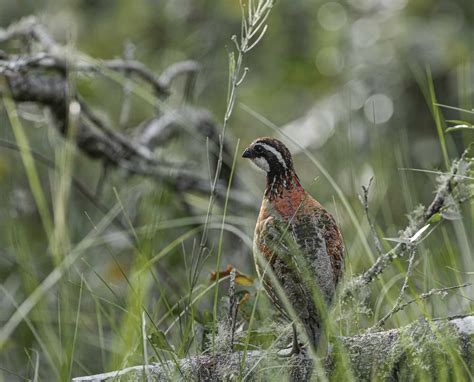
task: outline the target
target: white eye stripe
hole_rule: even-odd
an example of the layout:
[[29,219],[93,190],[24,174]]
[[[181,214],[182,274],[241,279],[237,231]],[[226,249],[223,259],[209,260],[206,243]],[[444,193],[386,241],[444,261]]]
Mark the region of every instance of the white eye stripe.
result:
[[267,150],[275,155],[277,159],[280,163],[286,170],[287,166],[287,165],[282,155],[278,150],[271,146],[267,144],[263,143],[259,143],[259,145],[260,145]]
[[265,158],[261,157],[257,157],[253,159],[252,158],[252,163],[253,163],[259,168],[266,172],[270,172],[270,168],[268,162]]

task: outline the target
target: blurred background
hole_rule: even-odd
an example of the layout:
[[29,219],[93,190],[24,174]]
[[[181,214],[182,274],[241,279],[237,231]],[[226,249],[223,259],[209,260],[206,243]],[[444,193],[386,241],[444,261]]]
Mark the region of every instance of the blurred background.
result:
[[[244,66],[250,68],[238,92],[236,105],[226,131],[225,175],[228,179],[234,152],[237,156],[231,188],[238,197],[229,200],[222,246],[221,271],[229,264],[250,278],[238,286],[240,297],[248,293],[250,312],[256,289],[251,247],[254,226],[265,183],[264,174],[255,171],[239,155],[255,137],[271,135],[283,140],[294,154],[295,166],[305,188],[335,215],[345,237],[347,279],[369,267],[376,255],[359,197],[361,187],[374,177],[370,193],[370,212],[380,238],[394,238],[408,223],[407,215],[420,204],[429,205],[437,188],[436,173],[416,170],[444,171],[474,138],[472,130],[444,133],[452,119],[473,123],[473,74],[474,8],[471,0],[359,0],[303,2],[279,0],[270,13],[267,32],[258,45],[244,57]],[[125,227],[108,224],[34,307],[10,335],[0,354],[0,378],[6,381],[33,378],[37,369],[41,380],[90,374],[143,362],[142,325],[146,321],[146,333],[158,332],[148,362],[200,352],[205,346],[205,334],[212,312],[214,292],[210,278],[216,266],[224,199],[217,200],[211,220],[207,248],[192,296],[199,297],[189,318],[191,256],[199,246],[209,201],[209,192],[178,191],[161,179],[134,175],[115,168],[104,169],[104,164],[76,150],[72,155],[71,174],[109,210],[116,206]],[[182,0],[92,1],[1,0],[0,27],[4,28],[25,16],[36,15],[58,42],[96,59],[122,58],[127,45],[135,58],[158,74],[178,60],[195,60],[200,66],[190,104],[212,114],[219,132],[226,107],[228,76],[228,54],[234,47],[230,36],[241,33],[239,1]],[[23,302],[58,265],[51,254],[51,237],[46,236],[19,152],[0,146],[0,279],[2,284],[0,322],[5,325]],[[455,220],[445,221],[420,245],[408,294],[413,298],[426,290],[474,281],[472,202],[464,204]],[[77,91],[102,118],[119,131],[129,132],[157,111],[138,94],[142,85],[131,83],[130,112],[125,124],[120,124],[126,77],[121,82],[107,76],[86,74],[75,77]],[[358,314],[339,312],[340,332],[347,336],[373,324],[391,308],[403,282],[406,259],[399,259],[366,292],[364,304],[355,308]],[[102,223],[104,214],[73,187],[64,204],[66,218],[60,254],[65,257]],[[179,162],[205,178],[209,178],[206,133],[195,134],[184,128],[154,152],[163,160]],[[421,315],[437,318],[473,310],[474,291],[471,287],[409,307],[385,324],[387,328],[408,323]],[[21,120],[32,149],[55,162],[64,148],[63,140],[39,107],[26,106]],[[37,171],[49,210],[54,211],[58,176],[52,168],[37,163]],[[10,121],[4,106],[0,106],[0,139],[15,142]],[[163,108],[182,105],[184,81],[177,80]],[[271,315],[262,314],[254,325],[264,328]],[[227,295],[228,280],[221,281],[219,301]],[[271,310],[262,295],[258,311]],[[386,251],[394,244],[382,241]],[[240,317],[245,327],[246,312]]]

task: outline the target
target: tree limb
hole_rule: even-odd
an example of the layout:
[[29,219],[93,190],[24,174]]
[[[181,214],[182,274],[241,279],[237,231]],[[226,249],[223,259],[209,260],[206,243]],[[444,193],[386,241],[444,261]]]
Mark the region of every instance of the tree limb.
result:
[[[352,374],[358,380],[398,380],[409,374],[412,376],[435,376],[439,367],[447,368],[449,374],[456,361],[464,365],[466,377],[474,372],[474,315],[463,317],[431,321],[421,320],[401,328],[355,336],[339,338],[347,360],[352,368]],[[313,373],[313,364],[307,355],[282,359],[273,352],[266,350],[248,351],[241,371],[242,352],[233,352],[195,356],[179,360],[179,373],[172,361],[144,366],[136,366],[101,374],[74,378],[73,381],[139,380],[143,377],[153,380],[184,380],[217,381],[228,380],[240,376],[247,380],[271,380],[277,376],[281,380],[288,374],[293,380],[308,381]],[[329,377],[341,380],[339,362],[344,353],[335,351],[325,360],[326,372]]]
[[[32,51],[25,45],[23,53],[10,55],[0,51],[0,75],[4,76],[6,87],[2,88],[0,83],[0,95],[10,96],[18,103],[26,102],[38,104],[49,109],[54,118],[54,126],[66,137],[68,128],[69,105],[76,100],[80,105],[80,116],[73,136],[74,142],[80,150],[92,158],[102,160],[106,166],[124,169],[128,173],[160,179],[177,191],[196,191],[208,194],[210,189],[205,174],[199,175],[191,168],[189,161],[183,164],[166,162],[157,158],[152,151],[158,146],[166,144],[170,138],[180,133],[182,129],[176,128],[185,126],[214,143],[213,148],[219,145],[219,128],[208,111],[199,111],[186,104],[180,108],[154,116],[146,123],[141,135],[123,132],[110,126],[96,114],[93,109],[70,87],[69,73],[73,71],[99,72],[105,69],[118,71],[135,76],[150,84],[155,89],[156,97],[169,95],[172,81],[181,74],[188,75],[185,92],[191,92],[195,76],[199,69],[199,65],[191,60],[175,63],[158,75],[140,62],[132,59],[97,60],[90,58],[83,54],[66,49],[51,37],[45,27],[33,17],[28,17],[4,29],[0,29],[0,43],[15,39],[36,41],[38,46]],[[226,189],[225,182],[230,171],[225,163],[224,169],[216,187],[219,197],[225,194]],[[234,193],[233,199],[253,206],[253,201],[245,200]],[[224,154],[227,164],[229,156],[228,148],[225,143]],[[216,158],[218,153],[213,153],[212,158]]]

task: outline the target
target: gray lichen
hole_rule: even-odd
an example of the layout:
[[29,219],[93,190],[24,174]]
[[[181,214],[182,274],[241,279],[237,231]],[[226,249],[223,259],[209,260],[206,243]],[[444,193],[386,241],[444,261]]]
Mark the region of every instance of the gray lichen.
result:
[[474,374],[474,316],[455,318],[451,320],[438,320],[432,321],[420,320],[402,328],[336,339],[331,355],[326,358],[324,370],[319,370],[306,352],[294,357],[285,359],[268,350],[251,351],[244,353],[239,351],[201,355],[179,360],[179,370],[174,363],[139,366],[116,372],[77,378],[73,381],[98,381],[113,380],[128,381],[141,380],[145,369],[148,381],[188,380],[213,381],[254,380],[289,380],[307,381],[321,373],[326,373],[333,380],[346,380],[350,372],[352,379],[363,381],[376,380],[390,381],[407,380],[469,380],[469,375]]
[[[472,317],[463,319],[462,325],[457,321],[452,322],[420,320],[400,329],[395,329],[348,338],[344,338],[343,342],[353,367],[355,377],[359,380],[409,380],[431,379],[447,380],[439,377],[444,376],[448,379],[457,379],[461,377],[467,377],[474,367],[474,360],[472,356],[472,346],[474,338],[474,330],[470,325]],[[459,329],[459,325],[464,328],[469,328],[462,333]],[[463,369],[466,373],[461,376],[456,374]]]

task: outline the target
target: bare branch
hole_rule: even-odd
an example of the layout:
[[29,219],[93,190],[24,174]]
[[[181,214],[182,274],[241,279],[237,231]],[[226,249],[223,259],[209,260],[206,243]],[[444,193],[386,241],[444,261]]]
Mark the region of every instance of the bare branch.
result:
[[466,200],[465,195],[456,192],[460,184],[466,181],[466,174],[474,165],[473,161],[470,157],[470,148],[465,150],[460,159],[453,161],[451,168],[449,173],[442,176],[434,198],[430,205],[414,217],[412,222],[406,227],[400,236],[398,244],[389,251],[381,255],[369,269],[349,282],[342,293],[342,297],[346,298],[352,295],[358,290],[367,285],[380,275],[392,261],[399,257],[405,256],[409,251],[412,244],[417,244],[419,240],[414,241],[410,240],[414,235],[427,225],[432,224],[431,219],[435,219],[437,215],[441,220],[443,217],[443,211],[452,206],[452,203],[459,203]]
[[377,251],[382,256],[384,252],[380,241],[377,234],[369,213],[369,192],[374,178],[371,177],[367,186],[362,186],[363,195],[360,196],[364,209],[367,220],[369,224],[372,237]]
[[[148,121],[141,127],[138,136],[135,138],[137,142],[148,147],[153,147],[157,145],[162,145],[166,143],[172,138],[178,134],[181,128],[190,132],[197,132],[204,137],[210,138],[217,148],[218,142],[217,137],[219,133],[218,126],[211,113],[206,110],[190,107],[192,106],[185,106],[178,109],[170,109],[160,117],[154,118]],[[227,150],[225,150],[225,154],[228,155]],[[230,157],[225,159],[230,160]]]
[[[443,359],[442,367],[445,372],[456,366],[453,357],[443,357],[443,350],[449,344],[467,366],[468,370],[474,366],[471,350],[474,345],[474,316],[469,315],[462,317],[431,321],[420,320],[401,328],[350,337],[343,337],[336,339],[337,346],[341,346],[351,367],[351,373],[356,380],[397,380],[402,372],[410,372],[414,366],[409,361],[423,356],[422,364],[427,376],[435,377],[438,370],[436,360]],[[312,375],[314,364],[308,356],[303,353],[299,356],[283,358],[267,350],[245,352],[245,363],[241,365],[244,353],[238,352],[194,356],[178,360],[179,372],[173,361],[131,367],[121,370],[95,375],[74,378],[73,382],[88,381],[101,381],[140,380],[143,376],[154,380],[167,381],[181,379],[185,380],[214,381],[230,380],[239,375],[245,376],[245,380],[281,380],[285,380],[289,377],[299,381],[309,381]],[[340,380],[338,364],[339,354],[335,352],[327,357],[324,363],[328,377]],[[422,347],[423,353],[419,354]]]
[[186,100],[190,100],[193,92],[196,78],[198,73],[200,69],[200,65],[196,61],[190,60],[185,60],[171,65],[163,71],[159,78],[160,82],[166,87],[169,88],[173,80],[177,77],[181,75],[187,75],[186,83],[184,91],[185,97]]
[[31,37],[40,43],[47,50],[53,50],[56,45],[54,40],[47,32],[43,25],[39,23],[36,17],[30,16],[22,19],[18,22],[10,25],[7,29],[0,29],[0,43],[13,39],[24,37]]
[[[196,171],[191,170],[189,164],[183,165],[167,163],[156,159],[147,146],[111,128],[94,113],[85,101],[80,101],[81,107],[81,116],[75,134],[75,138],[78,148],[92,158],[104,160],[113,167],[121,168],[132,174],[161,179],[173,189],[179,192],[193,190],[204,193],[209,193],[209,184],[207,179],[196,175]],[[66,133],[66,83],[60,75],[29,74],[17,73],[5,75],[12,98],[18,102],[34,102],[48,107],[57,121],[57,127],[62,134]],[[186,117],[186,123],[195,123],[195,129],[201,131],[203,135],[212,136],[215,126],[209,125],[209,118],[198,120],[191,120]],[[254,201],[247,196],[234,191],[229,198],[244,206],[254,206]],[[217,195],[222,196],[226,195],[226,187],[222,182],[218,181],[215,186]]]
[[371,332],[376,330],[383,326],[385,322],[397,312],[400,310],[401,303],[404,297],[406,290],[408,287],[408,282],[413,270],[415,253],[416,255],[415,247],[411,246],[409,250],[410,250],[410,254],[408,262],[408,266],[402,287],[395,303],[391,310],[383,317],[371,328],[366,331]]
[[[130,115],[131,105],[131,94],[133,87],[132,82],[127,78],[123,86],[122,105],[120,113],[119,122],[119,128],[124,129],[128,124]],[[135,45],[129,41],[124,42],[123,55],[123,59],[128,62],[134,59]]]
[[169,95],[168,83],[166,86],[152,71],[139,61],[115,59],[113,60],[94,60],[92,59],[84,60],[83,56],[71,56],[71,52],[66,56],[55,55],[42,52],[32,56],[15,55],[4,57],[0,62],[0,73],[17,71],[32,68],[55,69],[61,72],[68,70],[79,72],[101,72],[101,70],[106,69],[122,72],[135,75],[142,80],[151,84],[158,95]]
[[65,52],[62,46],[54,40],[41,23],[34,17],[28,17],[10,26],[6,29],[0,29],[0,42],[25,37],[33,38],[41,44],[44,50],[33,56],[13,56],[6,60],[0,60],[0,74],[6,70],[18,70],[25,67],[38,67],[59,69],[63,71],[67,69],[75,71],[98,72],[104,68],[136,75],[141,79],[151,84],[159,95],[168,95],[171,82],[178,76],[182,74],[188,74],[188,79],[186,87],[186,93],[191,93],[195,77],[200,68],[197,62],[190,60],[179,62],[171,65],[159,76],[139,61],[128,59],[122,60],[118,59],[112,60],[95,60],[82,54],[73,54],[69,51]]
[[464,284],[442,288],[435,288],[423,293],[416,298],[410,300],[402,304],[399,304],[396,308],[392,310],[391,315],[392,316],[406,307],[411,304],[418,301],[425,300],[435,295],[439,295],[443,296],[449,292],[459,289],[467,287],[472,285],[472,283],[466,283]]
[[[5,79],[6,88],[0,88],[0,95],[10,96],[17,102],[35,103],[46,107],[50,110],[55,122],[53,126],[66,137],[68,122],[67,106],[69,101],[77,100],[81,107],[78,125],[73,139],[78,148],[92,158],[102,160],[105,165],[125,169],[128,173],[159,178],[178,191],[194,190],[205,193],[209,192],[209,185],[191,169],[189,163],[184,164],[170,163],[160,160],[154,155],[153,150],[157,145],[164,145],[169,139],[185,130],[210,138],[213,158],[217,159],[220,144],[218,127],[209,112],[192,108],[187,105],[181,108],[166,112],[164,116],[151,118],[148,122],[142,125],[141,134],[130,136],[110,126],[77,94],[70,94],[68,75],[72,72],[99,72],[105,69],[123,72],[128,75],[133,75],[151,84],[157,92],[157,96],[169,94],[169,88],[173,80],[181,74],[188,74],[186,89],[190,94],[199,66],[196,62],[189,60],[176,63],[167,68],[161,75],[157,75],[140,62],[133,60],[128,56],[123,60],[94,60],[79,52],[67,51],[51,37],[43,26],[34,18],[27,18],[5,29],[0,29],[0,42],[21,38],[25,40],[32,39],[38,42],[39,47],[33,54],[25,47],[25,53],[18,55],[9,55],[3,52],[0,56],[0,73]],[[229,170],[224,163],[224,169],[215,186],[218,196],[225,195],[225,187],[220,183],[228,176]],[[227,163],[229,155],[227,145],[224,145],[223,154]],[[253,201],[248,200],[244,203],[253,205]],[[236,194],[236,199],[245,200]]]

